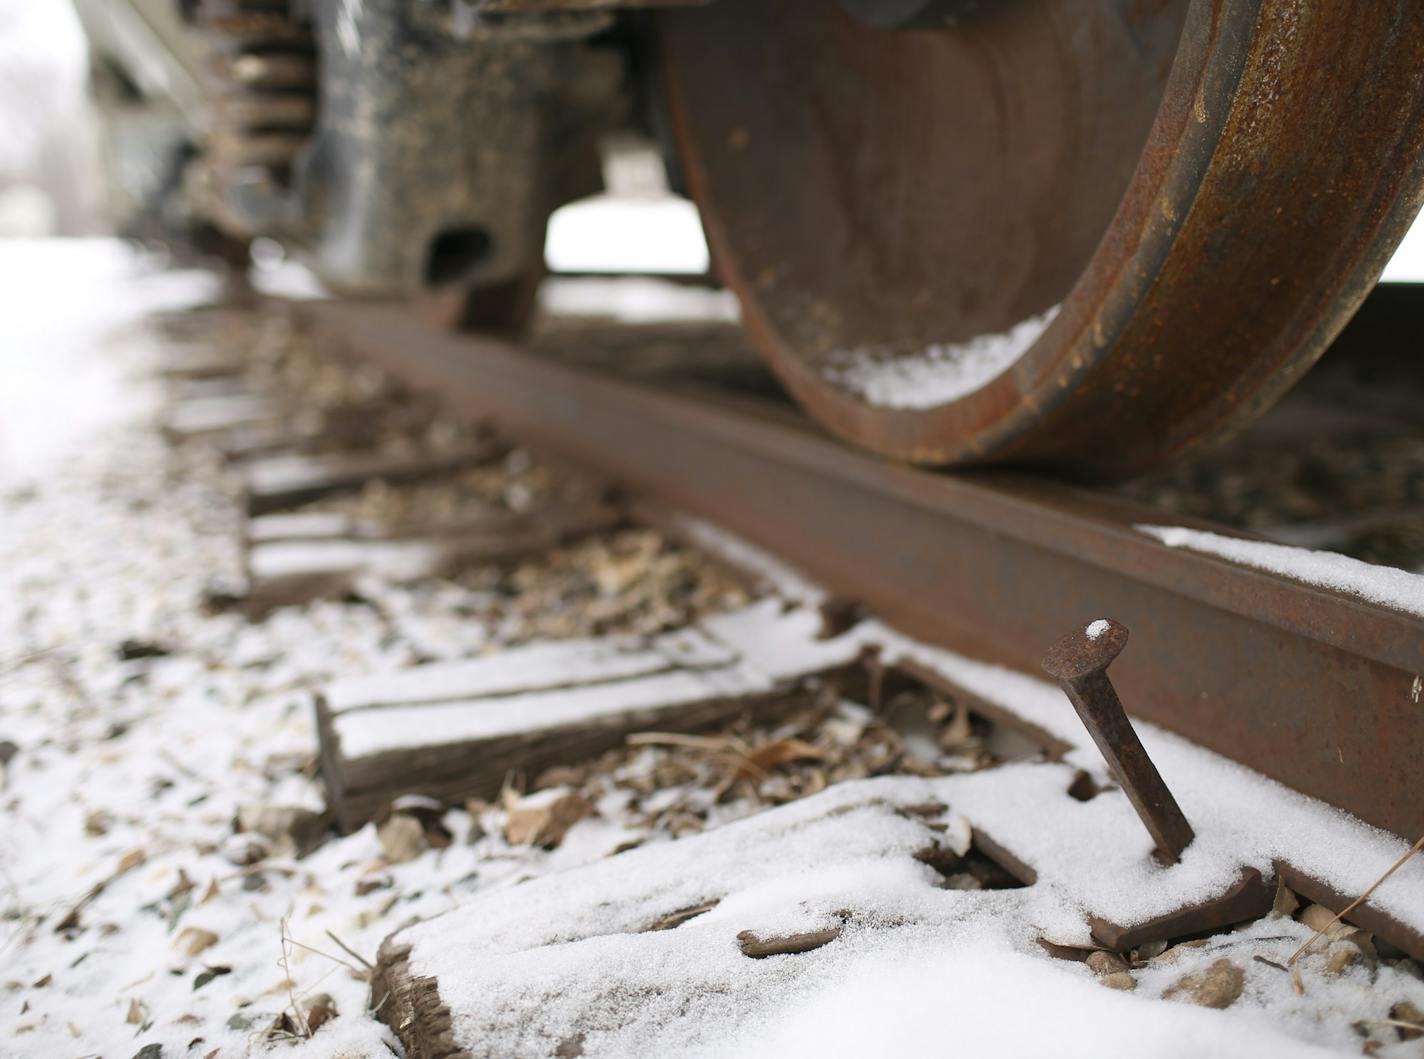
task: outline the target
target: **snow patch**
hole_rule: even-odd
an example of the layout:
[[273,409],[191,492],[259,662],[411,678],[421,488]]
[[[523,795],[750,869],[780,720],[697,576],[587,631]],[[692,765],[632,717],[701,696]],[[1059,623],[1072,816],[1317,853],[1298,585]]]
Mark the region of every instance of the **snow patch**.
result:
[[1224,558],[1242,565],[1278,574],[1291,579],[1348,594],[1424,618],[1424,576],[1399,569],[1365,562],[1342,555],[1279,544],[1234,538],[1210,532],[1184,528],[1138,524],[1135,529],[1169,546]]
[[833,354],[828,375],[831,380],[880,407],[924,409],[958,400],[980,389],[1009,368],[1044,333],[1057,315],[1060,307],[1056,305],[1042,313],[1024,320],[1002,333],[981,335],[964,342],[935,344],[911,356],[894,357],[886,350],[865,347]]
[[153,261],[118,240],[0,240],[0,289],[5,289],[4,344],[0,354],[5,383],[0,388],[0,482],[30,479],[44,473],[62,455],[106,427],[141,411],[147,404],[143,391],[124,381],[125,362],[142,342],[135,333],[126,336],[127,351],[117,333],[152,313],[189,307],[208,301],[216,294],[218,283],[209,273],[156,271]]

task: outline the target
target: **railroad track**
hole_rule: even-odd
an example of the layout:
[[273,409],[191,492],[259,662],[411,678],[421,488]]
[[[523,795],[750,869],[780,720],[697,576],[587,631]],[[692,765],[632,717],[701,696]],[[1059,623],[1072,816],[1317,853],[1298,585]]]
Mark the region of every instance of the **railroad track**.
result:
[[[1421,643],[1415,579],[1333,559],[1331,588],[1243,564],[1259,558],[1310,576],[1302,554],[1105,494],[1004,473],[937,475],[888,465],[818,436],[707,326],[615,328],[582,320],[539,330],[527,345],[435,332],[384,306],[329,303],[174,319],[161,370],[173,400],[161,422],[183,465],[217,470],[232,518],[224,533],[243,576],[210,585],[194,637],[227,636],[243,666],[257,647],[303,663],[273,670],[316,755],[317,805],[248,804],[212,829],[189,878],[221,859],[243,877],[193,909],[182,936],[257,892],[268,910],[317,885],[330,899],[304,915],[303,946],[321,921],[370,964],[349,969],[370,996],[306,1003],[252,1025],[267,1036],[307,1036],[339,1006],[344,1031],[398,1035],[410,1056],[664,1052],[722,1025],[710,995],[788,1026],[790,996],[821,976],[934,953],[927,982],[976,952],[970,997],[1006,951],[1018,961],[992,988],[1060,990],[1079,977],[1085,1009],[1108,1012],[1117,999],[1086,982],[1209,1006],[1267,1007],[1296,1036],[1312,1032],[1289,1006],[1297,984],[1337,1046],[1408,1044],[1424,994],[1411,993],[1424,950],[1419,863],[1352,908],[1412,837],[1411,707]],[[343,628],[407,626],[445,631],[376,665],[341,646]],[[54,928],[57,946],[114,914],[118,896],[84,896]],[[253,970],[232,923],[213,958],[235,984]],[[183,645],[124,641],[120,665],[142,667]],[[1291,954],[1319,926],[1328,934],[1297,965]],[[935,1007],[919,996],[900,1017],[928,1019]],[[1383,686],[1405,703],[1360,698]],[[185,772],[185,799],[206,778]]]
[[1036,675],[1044,650],[1064,632],[1098,615],[1111,615],[1131,629],[1133,646],[1113,671],[1128,711],[1411,841],[1424,827],[1424,728],[1417,724],[1424,659],[1424,593],[1408,575],[1380,577],[1360,563],[1340,575],[1270,546],[1232,545],[1241,535],[1195,520],[1164,531],[1159,511],[1089,491],[1003,472],[947,475],[887,464],[829,440],[784,406],[703,388],[655,386],[527,355],[504,341],[434,331],[400,310],[331,303],[305,309],[318,329],[412,383],[437,391],[463,413],[492,419],[534,442],[633,486],[661,503],[703,515],[796,564],[834,592],[927,642]]

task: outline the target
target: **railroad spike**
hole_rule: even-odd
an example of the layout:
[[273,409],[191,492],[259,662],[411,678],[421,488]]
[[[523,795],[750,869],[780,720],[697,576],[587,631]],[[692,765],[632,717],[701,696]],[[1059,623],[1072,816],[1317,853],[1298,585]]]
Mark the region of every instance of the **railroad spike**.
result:
[[1092,738],[1155,842],[1158,860],[1175,865],[1195,834],[1139,739],[1106,672],[1127,643],[1129,632],[1124,625],[1109,619],[1098,619],[1064,636],[1048,651],[1041,663],[1043,670],[1059,681]]

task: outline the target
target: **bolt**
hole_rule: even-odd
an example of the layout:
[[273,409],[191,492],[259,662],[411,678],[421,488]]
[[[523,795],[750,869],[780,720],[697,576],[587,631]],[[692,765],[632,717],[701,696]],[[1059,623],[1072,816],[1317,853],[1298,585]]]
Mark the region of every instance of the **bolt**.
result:
[[1128,641],[1128,629],[1116,621],[1099,619],[1066,635],[1051,648],[1042,661],[1042,668],[1060,683],[1102,755],[1155,842],[1158,860],[1175,865],[1195,834],[1138,737],[1106,672]]

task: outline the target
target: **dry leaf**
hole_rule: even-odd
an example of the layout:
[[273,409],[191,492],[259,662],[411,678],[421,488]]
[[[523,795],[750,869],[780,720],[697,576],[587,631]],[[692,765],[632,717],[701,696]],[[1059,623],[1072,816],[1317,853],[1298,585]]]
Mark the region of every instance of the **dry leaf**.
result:
[[314,1033],[324,1024],[334,1018],[338,1013],[334,999],[329,994],[323,993],[313,997],[305,1003],[307,1028],[310,1033]]
[[1330,940],[1335,940],[1351,928],[1349,924],[1339,920],[1331,910],[1319,904],[1310,904],[1305,907],[1297,917],[1301,923],[1310,929],[1323,934]]
[[272,841],[272,852],[278,855],[304,856],[318,846],[326,835],[327,823],[325,815],[312,809],[290,806],[258,804],[244,806],[239,809],[234,828],[240,833],[256,833]]
[[1273,902],[1273,906],[1270,914],[1272,919],[1277,919],[1292,916],[1300,909],[1301,903],[1298,896],[1285,884],[1284,880],[1278,880],[1277,890]]
[[190,957],[195,957],[219,941],[219,936],[215,933],[202,928],[190,926],[181,931],[175,940],[174,945],[179,951]]
[[751,750],[744,754],[737,770],[738,778],[747,778],[766,774],[778,766],[799,760],[822,760],[826,756],[820,749],[799,739],[789,738],[774,741]]
[[970,710],[961,703],[955,706],[953,717],[941,732],[939,738],[940,745],[946,749],[952,749],[972,740],[973,736]]
[[1390,1018],[1396,1021],[1395,1028],[1401,1040],[1414,1040],[1424,1036],[1424,1011],[1409,1001],[1401,1001],[1393,1006],[1390,1011]]
[[131,998],[126,1018],[126,1023],[134,1025],[141,1025],[144,1021],[142,1006],[136,998]]
[[578,792],[555,788],[531,795],[517,801],[507,811],[504,836],[512,844],[535,844],[551,848],[559,844],[573,825],[594,813],[594,806]]

